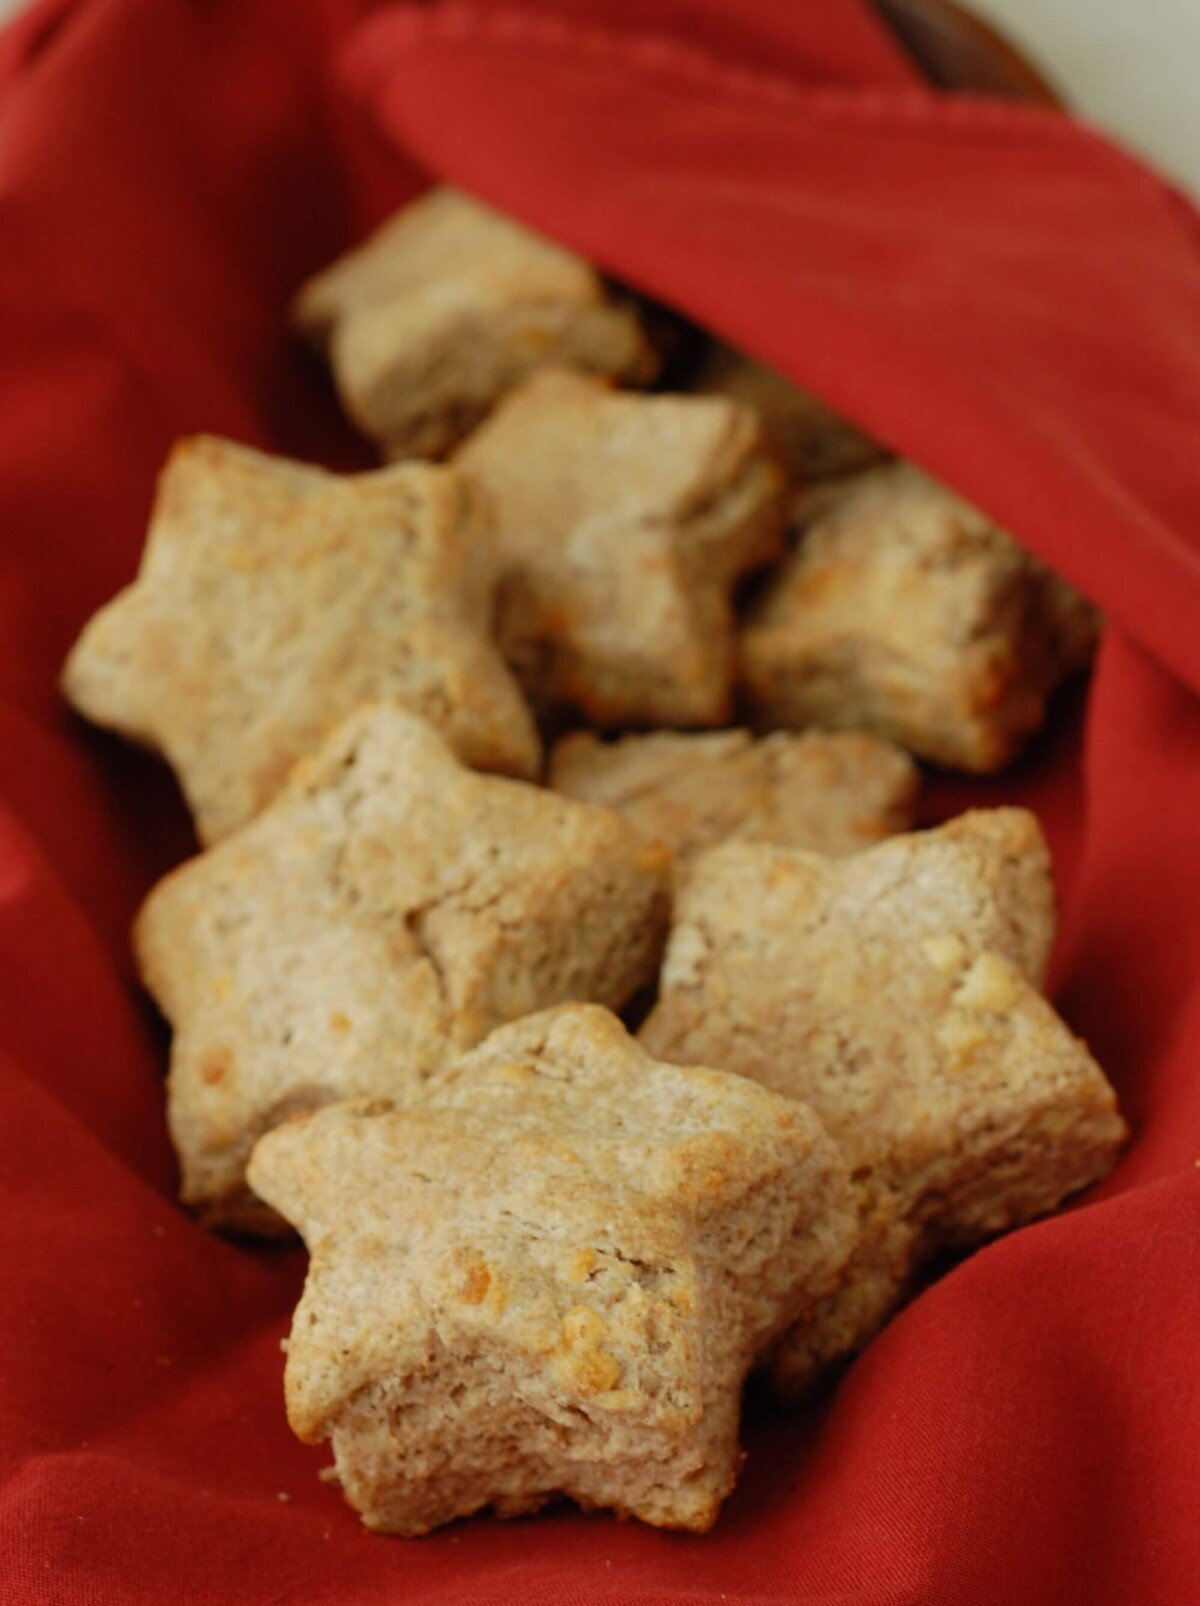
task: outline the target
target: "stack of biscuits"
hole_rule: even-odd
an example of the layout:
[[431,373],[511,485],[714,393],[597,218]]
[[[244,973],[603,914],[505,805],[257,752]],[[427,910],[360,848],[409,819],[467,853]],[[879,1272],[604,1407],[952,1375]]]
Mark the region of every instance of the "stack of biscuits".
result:
[[1109,1082],[1042,993],[1055,919],[1050,860],[1036,820],[1020,808],[983,809],[913,832],[920,761],[980,773],[998,770],[1042,723],[1049,695],[1090,657],[1097,626],[1091,607],[975,509],[749,358],[699,336],[675,390],[663,390],[655,317],[577,257],[456,191],[436,189],[301,290],[295,318],[326,356],[346,412],[378,443],[387,466],[345,477],[212,438],[181,442],[164,469],[139,576],[87,625],[64,670],[65,695],[87,719],[161,752],[177,774],[204,850],[151,891],[134,929],[141,975],[173,1029],[167,1109],[187,1206],[212,1228],[305,1240],[310,1272],[286,1348],[287,1416],[303,1441],[331,1441],[338,1481],[369,1528],[411,1536],[484,1508],[522,1514],[561,1496],[668,1527],[707,1529],[736,1479],[741,1389],[752,1370],[792,1400],[867,1343],[939,1250],[972,1245],[1045,1212],[1110,1170],[1126,1133]]

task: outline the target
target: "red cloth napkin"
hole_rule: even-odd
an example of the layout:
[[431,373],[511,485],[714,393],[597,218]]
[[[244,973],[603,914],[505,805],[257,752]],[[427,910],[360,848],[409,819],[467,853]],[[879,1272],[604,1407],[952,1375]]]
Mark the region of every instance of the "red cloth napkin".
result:
[[[1200,1175],[1200,305],[1200,231],[1189,205],[1096,136],[1054,115],[926,95],[859,0],[787,8],[756,0],[550,0],[526,6],[392,10],[341,0],[50,0],[0,42],[0,1514],[0,1603],[633,1603],[1189,1603],[1200,1593]],[[939,1280],[873,1343],[824,1406],[790,1416],[750,1409],[745,1478],[713,1535],[694,1540],[562,1510],[525,1523],[477,1520],[411,1545],[366,1536],[284,1425],[278,1345],[304,1270],[300,1252],[242,1248],[205,1235],[177,1210],[160,1106],[164,1037],[132,983],[126,923],[149,882],[191,847],[182,807],[161,769],[71,720],[53,689],[61,658],[85,617],[133,573],[157,468],[176,434],[205,428],[345,467],[364,461],[316,370],[285,336],[283,310],[296,283],[422,182],[417,164],[466,184],[760,353],[987,507],[1107,608],[1112,620],[1085,712],[1067,710],[1017,770],[993,782],[938,782],[930,817],[973,802],[1025,801],[1045,820],[1066,891],[1057,996],[1116,1081],[1137,1136],[1116,1176],[1070,1211],[984,1249]]]

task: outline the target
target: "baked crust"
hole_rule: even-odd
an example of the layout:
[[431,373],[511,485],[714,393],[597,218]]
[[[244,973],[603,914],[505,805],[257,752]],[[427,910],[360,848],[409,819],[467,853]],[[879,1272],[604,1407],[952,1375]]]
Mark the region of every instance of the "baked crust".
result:
[[572,708],[597,727],[662,725],[688,728],[719,725],[730,717],[734,667],[733,589],[739,577],[772,558],[781,547],[784,500],[781,472],[764,450],[753,411],[726,398],[622,393],[576,374],[547,368],[513,392],[457,453],[455,463],[484,487],[494,507],[503,572],[497,622],[499,644],[538,709]]
[[67,660],[62,689],[88,719],[161,751],[178,775],[202,842],[212,842],[250,819],[278,792],[293,764],[366,699],[392,696],[436,725],[466,762],[483,769],[533,777],[540,767],[540,746],[528,707],[489,636],[496,572],[491,522],[478,490],[451,469],[417,464],[343,477],[216,439],[200,436],[176,446],[163,473],[138,579],[91,620]]
[[1096,641],[1099,617],[1086,602],[978,511],[907,463],[891,463],[816,491],[809,501],[811,520],[753,608],[741,638],[742,671],[747,693],[762,725],[865,730],[898,742],[921,757],[952,768],[989,773],[1008,763],[1044,719],[1048,696],[1065,678],[1088,662]]
[[605,1009],[568,1005],[500,1029],[403,1107],[380,1101],[344,1103],[274,1130],[253,1152],[252,1185],[300,1230],[312,1253],[308,1278],[287,1348],[286,1395],[290,1425],[306,1443],[330,1438],[343,1491],[370,1528],[412,1536],[489,1505],[502,1517],[533,1510],[559,1494],[661,1526],[706,1530],[736,1478],[738,1405],[745,1372],[774,1336],[832,1285],[855,1237],[848,1179],[838,1153],[810,1111],[735,1076],[653,1062]]
[[913,760],[892,745],[857,733],[776,733],[757,740],[744,730],[690,734],[659,732],[604,742],[591,732],[577,731],[561,739],[551,751],[549,785],[570,796],[615,808],[648,839],[662,842],[671,850],[678,873],[685,873],[698,854],[728,838],[778,844],[838,855],[856,851],[912,825],[919,780]]
[[882,460],[887,454],[882,446],[825,406],[815,396],[758,361],[716,341],[710,341],[702,356],[689,386],[700,394],[722,394],[754,408],[762,419],[765,433],[792,478],[802,485],[857,471]]
[[857,1187],[862,1239],[839,1290],[780,1342],[771,1373],[780,1392],[795,1395],[831,1362],[861,1346],[893,1310],[919,1262],[938,1244],[972,1244],[1045,1212],[1110,1169],[1126,1133],[1112,1090],[1096,1063],[1039,992],[1053,934],[1053,898],[1046,847],[1033,817],[1021,809],[971,812],[936,830],[898,837],[843,860],[769,846],[729,843],[699,858],[680,896],[662,975],[660,1000],[638,1035],[652,1054],[668,1060],[715,1064],[811,1104],[843,1151]]
[[633,383],[649,383],[656,375],[658,359],[631,305],[616,303],[596,271],[579,257],[457,190],[436,187],[399,212],[367,241],[305,284],[292,308],[296,324],[328,353],[341,399],[350,417],[392,457],[441,456],[474,427],[505,392],[545,363],[555,363]]
[[278,800],[248,827],[172,873],[151,893],[135,925],[135,945],[143,978],[174,1029],[168,1092],[168,1120],[181,1163],[183,1199],[212,1224],[259,1231],[279,1225],[244,1188],[244,1165],[257,1136],[292,1113],[356,1094],[403,1095],[502,1022],[571,998],[619,1006],[652,979],[661,951],[669,905],[667,860],[613,812],[463,768],[429,725],[393,705],[380,704],[352,715],[296,773]]

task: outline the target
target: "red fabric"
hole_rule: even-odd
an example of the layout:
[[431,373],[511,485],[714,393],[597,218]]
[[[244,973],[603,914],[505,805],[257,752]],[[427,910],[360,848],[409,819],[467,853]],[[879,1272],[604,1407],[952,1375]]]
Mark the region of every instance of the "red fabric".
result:
[[[498,7],[372,16],[358,0],[51,0],[0,45],[0,1500],[0,1602],[621,1602],[792,1602],[928,1606],[1002,1602],[1193,1603],[1199,1574],[1200,1390],[1194,1358],[1200,1321],[1200,704],[1200,235],[1188,206],[1092,135],[1047,114],[940,101],[922,93],[858,0],[795,8],[735,0],[541,0],[520,17]],[[346,467],[363,459],[316,372],[283,333],[283,306],[297,282],[417,185],[414,159],[479,190],[771,359],[988,507],[1105,605],[1113,619],[1085,712],[1067,710],[1012,775],[933,787],[930,817],[973,802],[1028,801],[1048,825],[1066,892],[1058,996],[1116,1081],[1137,1136],[1116,1177],[1069,1212],[984,1249],[935,1283],[859,1360],[825,1405],[791,1417],[751,1409],[744,1480],[713,1535],[691,1540],[564,1511],[516,1525],[477,1520],[415,1545],[367,1537],[283,1422],[278,1345],[304,1269],[298,1251],[248,1250],[205,1235],[176,1210],[161,1110],[162,1033],[131,983],[126,924],[145,887],[191,844],[180,802],[159,767],[82,728],[58,704],[53,678],[81,621],[133,571],[156,471],[174,435],[203,427]]]

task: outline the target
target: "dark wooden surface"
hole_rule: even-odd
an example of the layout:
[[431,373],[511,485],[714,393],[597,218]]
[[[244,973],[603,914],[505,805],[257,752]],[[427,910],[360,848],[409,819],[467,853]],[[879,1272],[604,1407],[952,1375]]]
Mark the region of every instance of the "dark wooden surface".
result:
[[953,0],[875,0],[876,9],[929,81],[941,88],[961,90],[1048,106],[1062,106],[1062,97],[1049,80],[999,31]]

